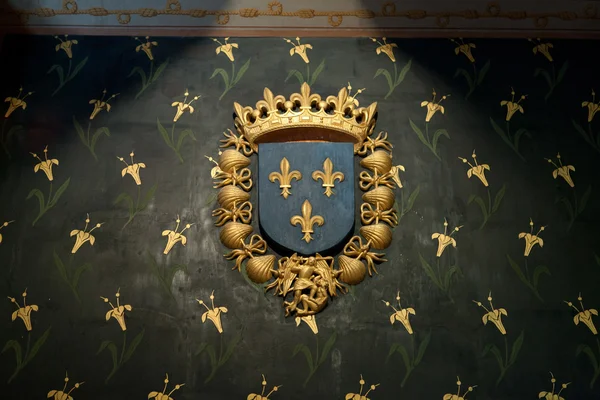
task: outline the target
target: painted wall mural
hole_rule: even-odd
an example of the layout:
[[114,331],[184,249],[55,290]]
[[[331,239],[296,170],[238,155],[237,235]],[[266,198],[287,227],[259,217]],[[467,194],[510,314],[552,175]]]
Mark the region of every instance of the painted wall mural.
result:
[[[23,36],[6,36],[1,54],[12,62],[2,64],[4,108],[0,139],[0,293],[6,297],[0,309],[0,392],[9,398],[101,398],[394,399],[398,398],[485,399],[590,399],[600,397],[600,343],[598,335],[600,252],[597,160],[599,156],[597,73],[585,55],[599,51],[598,42],[526,38],[510,40],[455,38],[442,39],[222,38]],[[334,157],[321,157],[310,171],[290,155],[279,159],[265,175],[280,201],[292,202],[307,181],[314,187],[314,199],[335,202],[347,184],[356,186],[355,225],[339,258],[328,254],[303,266],[292,256],[274,255],[256,222],[259,172],[252,141],[234,131],[234,104],[251,105],[262,99],[265,110],[295,93],[343,98],[339,104],[356,107],[377,102],[377,128],[356,150],[356,166],[367,168],[354,180]],[[331,223],[312,201],[299,204],[285,222],[304,245],[317,241],[318,230]],[[289,277],[306,266],[332,271],[334,287],[316,286],[318,317],[297,312],[313,304]],[[368,226],[385,226],[385,254],[360,236]],[[383,161],[386,174],[377,173]]]

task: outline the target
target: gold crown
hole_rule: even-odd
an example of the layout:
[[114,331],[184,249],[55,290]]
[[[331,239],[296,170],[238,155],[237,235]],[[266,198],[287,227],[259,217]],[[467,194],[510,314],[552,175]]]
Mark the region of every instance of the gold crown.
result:
[[[275,96],[268,88],[264,88],[264,99],[257,102],[255,110],[249,106],[243,107],[238,103],[234,102],[235,116],[235,125],[239,134],[245,137],[255,152],[258,152],[258,143],[299,141],[353,142],[355,153],[360,148],[362,144],[373,131],[376,121],[376,101],[367,107],[358,107],[359,103],[356,97],[363,89],[357,91],[354,95],[350,95],[351,86],[342,88],[336,96],[332,95],[323,100],[319,94],[315,93],[311,94],[311,89],[307,83],[303,83],[300,92],[292,94],[288,100],[282,95]],[[287,132],[278,132],[283,130]]]

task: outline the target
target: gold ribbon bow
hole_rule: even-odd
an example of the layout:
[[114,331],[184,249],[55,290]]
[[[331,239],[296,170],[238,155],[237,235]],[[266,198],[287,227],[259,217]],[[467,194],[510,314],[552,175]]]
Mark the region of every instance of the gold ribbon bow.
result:
[[388,260],[382,258],[386,254],[370,252],[370,240],[363,244],[362,238],[358,236],[353,236],[350,240],[345,246],[343,251],[346,256],[350,257],[354,257],[358,260],[364,259],[367,262],[368,272],[371,277],[373,272],[378,273],[375,267],[375,262],[384,262]]
[[250,145],[245,139],[243,135],[238,136],[229,129],[228,128],[229,133],[223,132],[223,134],[226,138],[219,141],[223,143],[220,147],[224,148],[234,146],[236,150],[242,152],[244,155],[249,156],[253,154],[253,150]]
[[388,134],[387,132],[380,132],[375,139],[368,137],[366,139],[363,143],[361,148],[357,152],[358,155],[363,156],[367,155],[367,153],[369,150],[372,154],[377,148],[381,148],[390,152],[392,151],[392,144],[387,140]]
[[381,210],[378,202],[375,209],[368,203],[363,203],[361,206],[361,221],[363,225],[369,225],[374,223],[376,224],[382,221],[389,224],[391,227],[398,225],[398,217],[395,209],[393,208],[386,210]]
[[359,184],[360,188],[364,191],[368,190],[372,187],[376,188],[381,185],[382,186],[386,186],[394,190],[395,186],[393,179],[393,175],[389,172],[382,175],[378,175],[377,169],[372,176],[368,171],[362,171],[359,176],[360,180]]
[[235,265],[232,270],[238,269],[236,270],[241,271],[241,265],[243,261],[247,258],[253,258],[255,254],[265,254],[267,248],[267,244],[260,235],[256,234],[251,236],[248,244],[244,243],[242,239],[242,249],[235,249],[225,256],[226,260],[231,260],[236,259]]
[[220,208],[213,210],[212,215],[214,217],[218,217],[215,223],[216,226],[219,227],[223,225],[230,220],[235,222],[239,219],[243,224],[249,224],[251,220],[252,216],[252,205],[249,201],[245,201],[238,207],[236,202],[234,202],[232,210],[228,210],[224,208]]
[[219,182],[215,182],[214,188],[220,188],[229,185],[237,185],[248,192],[252,186],[251,172],[249,168],[242,168],[239,172],[235,169],[231,173],[220,170],[216,173],[215,179],[222,180]]

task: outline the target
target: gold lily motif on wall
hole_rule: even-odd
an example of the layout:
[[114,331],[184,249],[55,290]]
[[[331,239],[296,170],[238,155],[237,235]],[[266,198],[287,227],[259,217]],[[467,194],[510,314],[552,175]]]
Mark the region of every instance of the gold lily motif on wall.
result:
[[562,391],[566,389],[571,382],[561,384],[561,387],[557,394],[555,391],[556,380],[551,371],[550,373],[551,378],[550,380],[552,385],[552,389],[550,392],[544,391],[539,392],[538,397],[539,399],[552,400],[566,400],[561,395]]
[[524,256],[527,257],[529,256],[531,251],[535,245],[539,245],[540,247],[544,247],[544,242],[542,238],[538,236],[545,230],[545,226],[541,226],[536,234],[533,234],[534,224],[530,217],[530,233],[524,232],[519,233],[518,238],[525,240],[525,245]]
[[412,335],[413,331],[409,318],[410,315],[416,315],[414,308],[402,308],[400,301],[400,295],[398,290],[396,300],[398,303],[398,310],[388,301],[382,300],[386,306],[391,307],[394,311],[394,313],[390,315],[390,321],[392,325],[397,321],[401,322],[409,334]]
[[64,39],[57,35],[53,37],[59,42],[55,47],[56,52],[63,50],[68,59],[68,63],[66,75],[62,65],[58,64],[53,64],[47,72],[48,75],[55,70],[59,79],[59,84],[52,94],[53,97],[63,86],[74,78],[78,74],[88,61],[88,57],[86,57],[75,66],[75,68],[72,68],[73,56],[73,46],[78,44],[77,39],[69,39],[69,35],[64,35]]
[[235,62],[233,50],[239,48],[238,43],[229,43],[229,37],[224,39],[225,44],[215,38],[211,39],[219,45],[215,50],[216,54],[225,54],[231,63],[231,76],[222,68],[216,68],[209,79],[213,78],[217,75],[221,76],[225,85],[225,89],[218,99],[221,100],[229,90],[231,90],[239,81],[243,76],[249,67],[250,63],[250,59],[249,58],[236,74],[235,67]]
[[167,388],[169,383],[169,379],[168,374],[165,374],[164,385],[162,392],[154,391],[153,391],[149,393],[147,398],[149,399],[164,400],[174,400],[171,396],[174,392],[178,390],[185,385],[185,383],[177,384],[174,387],[171,391],[167,393]]
[[5,118],[2,124],[2,127],[0,133],[0,142],[9,160],[11,156],[9,149],[9,145],[12,137],[23,130],[23,125],[13,125],[7,130],[8,119],[16,110],[20,108],[24,110],[27,108],[26,98],[35,92],[31,92],[23,93],[23,88],[20,87],[17,97],[6,97],[4,102],[8,102],[8,108],[4,116]]
[[563,79],[569,65],[568,61],[562,64],[557,76],[554,60],[549,50],[554,48],[553,44],[548,42],[544,42],[539,38],[533,39],[529,38],[528,41],[533,43],[534,47],[532,49],[534,55],[539,54],[543,55],[550,64],[551,66],[551,70],[547,70],[542,68],[535,68],[534,77],[542,75],[548,84],[549,89],[545,96],[545,102],[550,96],[556,87]]
[[301,343],[297,343],[291,356],[294,357],[299,354],[303,354],[308,367],[309,373],[305,380],[304,379],[303,387],[305,387],[312,377],[316,373],[318,369],[325,361],[329,361],[329,355],[337,339],[337,333],[334,331],[330,336],[322,347],[319,346],[319,335],[315,332],[316,347],[315,352],[312,352],[308,345]]
[[[16,222],[13,220],[9,221],[6,221],[0,225],[0,230],[1,230],[6,227],[11,223]],[[1,233],[0,234],[0,243],[2,243],[3,239],[3,237]]]
[[562,177],[570,187],[575,187],[574,183],[570,175],[570,172],[575,170],[574,166],[570,165],[563,165],[560,153],[558,153],[556,157],[559,164],[558,166],[552,159],[546,158],[545,159],[547,162],[552,164],[555,168],[552,173],[554,179],[557,179],[558,176]]
[[47,397],[52,400],[74,400],[70,393],[74,390],[79,388],[85,382],[79,382],[74,384],[68,392],[66,392],[69,379],[67,372],[64,379],[64,386],[62,390],[52,390],[48,392]]
[[104,223],[97,223],[90,231],[86,231],[90,222],[89,212],[88,214],[86,214],[85,226],[83,230],[75,229],[70,232],[71,237],[75,236],[76,241],[71,251],[74,255],[81,247],[81,246],[87,242],[89,242],[92,247],[95,243],[95,237],[91,233],[96,229],[100,228]]
[[598,316],[598,311],[595,309],[587,309],[583,306],[581,293],[580,292],[577,299],[580,304],[581,310],[570,301],[564,301],[568,306],[574,309],[577,313],[573,319],[574,324],[577,325],[582,321],[588,329],[594,334],[592,335],[598,335],[597,329],[593,321],[593,316]]
[[370,385],[368,390],[363,394],[364,387],[366,384],[365,379],[364,381],[363,377],[361,373],[359,382],[360,386],[359,394],[355,393],[347,393],[345,397],[345,400],[370,400],[367,396],[371,391],[375,391],[376,389],[380,384],[374,384]]
[[23,88],[20,86],[18,95],[15,97],[9,97],[5,98],[5,102],[8,102],[9,104],[8,108],[4,116],[5,118],[9,118],[13,112],[19,108],[22,108],[24,111],[27,107],[27,103],[24,100],[35,92],[31,92],[23,93]]
[[484,305],[481,302],[473,300],[473,302],[486,311],[486,313],[482,318],[483,325],[487,325],[488,322],[492,322],[500,332],[503,336],[507,334],[506,330],[502,322],[502,315],[507,316],[507,311],[503,308],[494,308],[492,301],[491,290],[487,299],[490,305],[490,310]]
[[75,129],[81,141],[90,152],[96,161],[98,160],[95,150],[96,145],[99,139],[103,134],[108,137],[110,137],[110,130],[106,127],[99,127],[92,135],[91,131],[92,125],[92,120],[103,110],[109,113],[112,107],[110,101],[119,95],[119,93],[113,94],[106,99],[105,98],[107,91],[105,88],[102,93],[101,99],[91,99],[88,103],[95,105],[90,115],[87,130],[86,132],[74,116],[72,118]]
[[53,185],[54,177],[52,168],[54,165],[58,166],[60,162],[56,159],[48,158],[48,145],[43,149],[44,155],[44,161],[35,153],[30,153],[39,163],[35,164],[34,169],[34,174],[41,170],[43,171],[50,184],[47,199],[45,194],[40,189],[32,189],[26,199],[30,199],[34,196],[37,197],[39,209],[37,217],[33,221],[32,226],[35,226],[36,222],[49,210],[54,207],[64,192],[68,188],[70,181],[69,177],[53,194]]
[[203,300],[197,299],[196,300],[199,304],[204,306],[207,311],[203,313],[201,319],[204,324],[208,318],[212,322],[219,333],[223,333],[223,331],[221,319],[221,315],[228,312],[228,309],[225,307],[215,307],[214,302],[214,289],[210,295],[211,305],[210,309]]
[[140,172],[141,168],[146,168],[145,163],[139,162],[134,162],[134,157],[135,155],[133,151],[129,154],[131,161],[131,165],[126,162],[123,157],[116,157],[127,166],[121,170],[121,174],[123,178],[127,173],[133,178],[137,186],[141,185]]
[[455,45],[454,51],[456,55],[463,54],[467,59],[472,67],[473,71],[473,75],[463,68],[457,68],[454,77],[463,76],[467,84],[469,89],[464,99],[468,99],[478,86],[480,86],[490,67],[490,61],[489,59],[479,72],[472,51],[477,46],[473,43],[466,43],[463,38],[451,39],[449,40]]
[[374,75],[374,79],[381,75],[385,77],[389,89],[384,98],[386,100],[403,81],[410,70],[412,62],[411,58],[404,67],[399,71],[398,70],[397,64],[394,52],[394,48],[398,48],[397,43],[387,43],[387,38],[383,37],[381,42],[376,38],[369,38],[379,46],[375,50],[377,55],[384,54],[386,55],[392,63],[394,68],[393,72],[388,71],[387,69],[379,68]]
[[300,37],[296,37],[295,39],[297,43],[294,43],[291,39],[283,38],[283,40],[292,45],[292,47],[289,52],[292,57],[296,54],[302,58],[306,66],[306,77],[297,69],[290,70],[284,82],[287,82],[293,75],[297,79],[299,84],[303,84],[305,82],[312,86],[325,67],[325,60],[323,59],[311,76],[310,62],[307,50],[313,49],[312,45],[307,43],[303,44],[302,45]]
[[462,384],[462,383],[459,377],[457,375],[457,383],[456,381],[457,389],[457,393],[455,394],[446,394],[443,396],[443,400],[465,400],[465,397],[466,399],[468,393],[472,392],[477,386],[478,385],[469,386],[461,396],[460,392]]
[[262,374],[262,380],[261,384],[262,388],[261,394],[252,393],[247,396],[247,400],[268,400],[273,393],[278,391],[283,385],[275,386],[274,385],[270,392],[266,395],[264,393],[266,389],[267,382],[264,374]]
[[465,158],[461,157],[458,157],[462,162],[468,164],[470,168],[467,171],[467,176],[470,180],[471,176],[476,176],[487,189],[487,202],[481,196],[474,194],[470,194],[467,204],[470,204],[474,202],[479,206],[483,217],[483,221],[479,228],[481,230],[487,223],[490,217],[498,210],[506,191],[506,185],[503,185],[499,191],[496,194],[492,204],[492,198],[485,172],[490,170],[489,164],[479,164],[477,160],[477,156],[474,149],[471,156],[475,165]]
[[527,98],[527,95],[523,95],[517,96],[517,100],[515,100],[516,92],[511,86],[511,100],[503,100],[499,103],[501,107],[506,107],[506,113],[505,117],[506,129],[501,128],[494,120],[491,116],[490,118],[490,122],[494,130],[501,138],[519,157],[523,162],[525,159],[519,150],[520,142],[523,135],[524,135],[531,139],[531,134],[524,128],[520,128],[513,134],[510,129],[510,122],[517,112],[524,114],[525,111],[521,103]]
[[105,315],[106,322],[110,320],[110,318],[114,318],[118,323],[122,331],[126,331],[127,329],[125,318],[125,311],[132,311],[132,306],[128,304],[120,305],[120,287],[115,295],[117,307],[115,307],[109,299],[101,296],[100,297],[104,302],[109,304],[111,308]]
[[88,119],[93,120],[97,116],[100,111],[105,110],[109,113],[112,107],[110,101],[119,95],[119,93],[113,94],[106,99],[104,99],[108,90],[104,89],[102,93],[101,99],[90,99],[89,104],[94,104],[94,108]]
[[186,224],[182,230],[178,232],[179,227],[181,222],[179,215],[177,215],[176,226],[174,230],[165,230],[162,232],[162,236],[167,236],[167,243],[165,248],[163,254],[168,254],[176,243],[181,242],[182,245],[185,246],[187,242],[187,238],[182,234],[188,229],[195,224],[191,223]]
[[18,309],[12,313],[11,317],[11,321],[15,321],[18,317],[22,320],[25,326],[27,331],[32,331],[31,314],[32,311],[38,312],[39,308],[37,305],[33,304],[27,305],[26,299],[27,295],[27,288],[22,294],[23,302],[23,306],[20,305],[16,299],[12,297],[7,297]]
[[600,153],[600,132],[596,133],[593,132],[591,124],[597,112],[600,111],[600,100],[596,103],[596,94],[593,88],[591,91],[592,98],[591,101],[586,100],[581,103],[581,106],[588,109],[587,116],[587,131],[573,119],[572,122],[573,125],[577,131],[591,147]]
[[198,95],[194,96],[188,101],[188,97],[191,96],[187,88],[184,93],[184,97],[183,101],[176,101],[171,103],[171,107],[176,107],[176,111],[170,133],[166,129],[157,117],[157,124],[159,132],[167,145],[169,147],[174,151],[181,163],[185,162],[180,152],[185,139],[189,136],[192,141],[197,141],[191,128],[184,129],[177,135],[175,135],[175,125],[184,114],[185,113],[192,114],[195,110],[192,104],[202,96]]
[[136,66],[134,67],[128,76],[128,78],[137,73],[141,80],[141,89],[136,93],[135,99],[137,100],[142,93],[153,83],[157,80],[164,71],[169,62],[169,58],[155,69],[155,62],[152,50],[153,48],[158,46],[158,42],[150,40],[149,36],[145,36],[145,42],[136,37],[134,39],[140,44],[135,47],[136,54],[137,53],[141,52],[146,55],[149,62],[149,70],[147,75],[142,67]]
[[447,246],[451,245],[455,248],[457,245],[456,240],[452,236],[454,233],[459,231],[463,226],[456,226],[448,235],[447,229],[449,224],[445,218],[444,221],[444,233],[433,233],[431,237],[433,240],[438,239],[438,248],[436,253],[436,257],[440,258],[444,251]]
[[441,160],[438,149],[438,142],[441,136],[444,136],[449,139],[451,139],[446,129],[437,129],[432,137],[430,139],[429,128],[429,124],[434,115],[439,111],[441,114],[445,114],[445,108],[441,104],[441,102],[451,96],[449,94],[441,96],[436,102],[437,94],[434,88],[432,91],[432,101],[425,100],[420,103],[422,107],[426,107],[427,111],[425,118],[425,134],[409,117],[409,123],[414,132],[416,133],[420,141],[435,155],[438,160]]

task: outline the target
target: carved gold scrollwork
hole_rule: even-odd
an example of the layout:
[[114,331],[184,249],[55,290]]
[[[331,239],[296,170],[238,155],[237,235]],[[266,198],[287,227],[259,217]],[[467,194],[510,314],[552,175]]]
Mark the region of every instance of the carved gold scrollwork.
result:
[[252,187],[251,172],[249,168],[244,168],[239,171],[235,170],[235,169],[231,172],[217,171],[215,179],[220,180],[217,182],[215,182],[214,188],[221,188],[228,185],[236,185],[247,191],[249,191]]
[[388,172],[380,176],[376,170],[372,176],[368,171],[362,171],[359,176],[359,186],[361,190],[366,191],[370,189],[371,187],[376,188],[380,186],[385,186],[394,189],[395,185],[392,174]]
[[387,223],[391,226],[396,226],[398,223],[398,218],[396,210],[392,208],[385,210],[380,209],[380,203],[377,203],[375,210],[370,203],[362,203],[361,206],[361,221],[364,225],[377,224],[381,221]]
[[238,220],[245,224],[249,224],[251,220],[252,216],[252,205],[249,201],[245,201],[239,207],[234,201],[233,208],[230,210],[223,208],[216,209],[212,212],[212,216],[217,218],[215,225],[219,227],[230,221],[236,222]]

